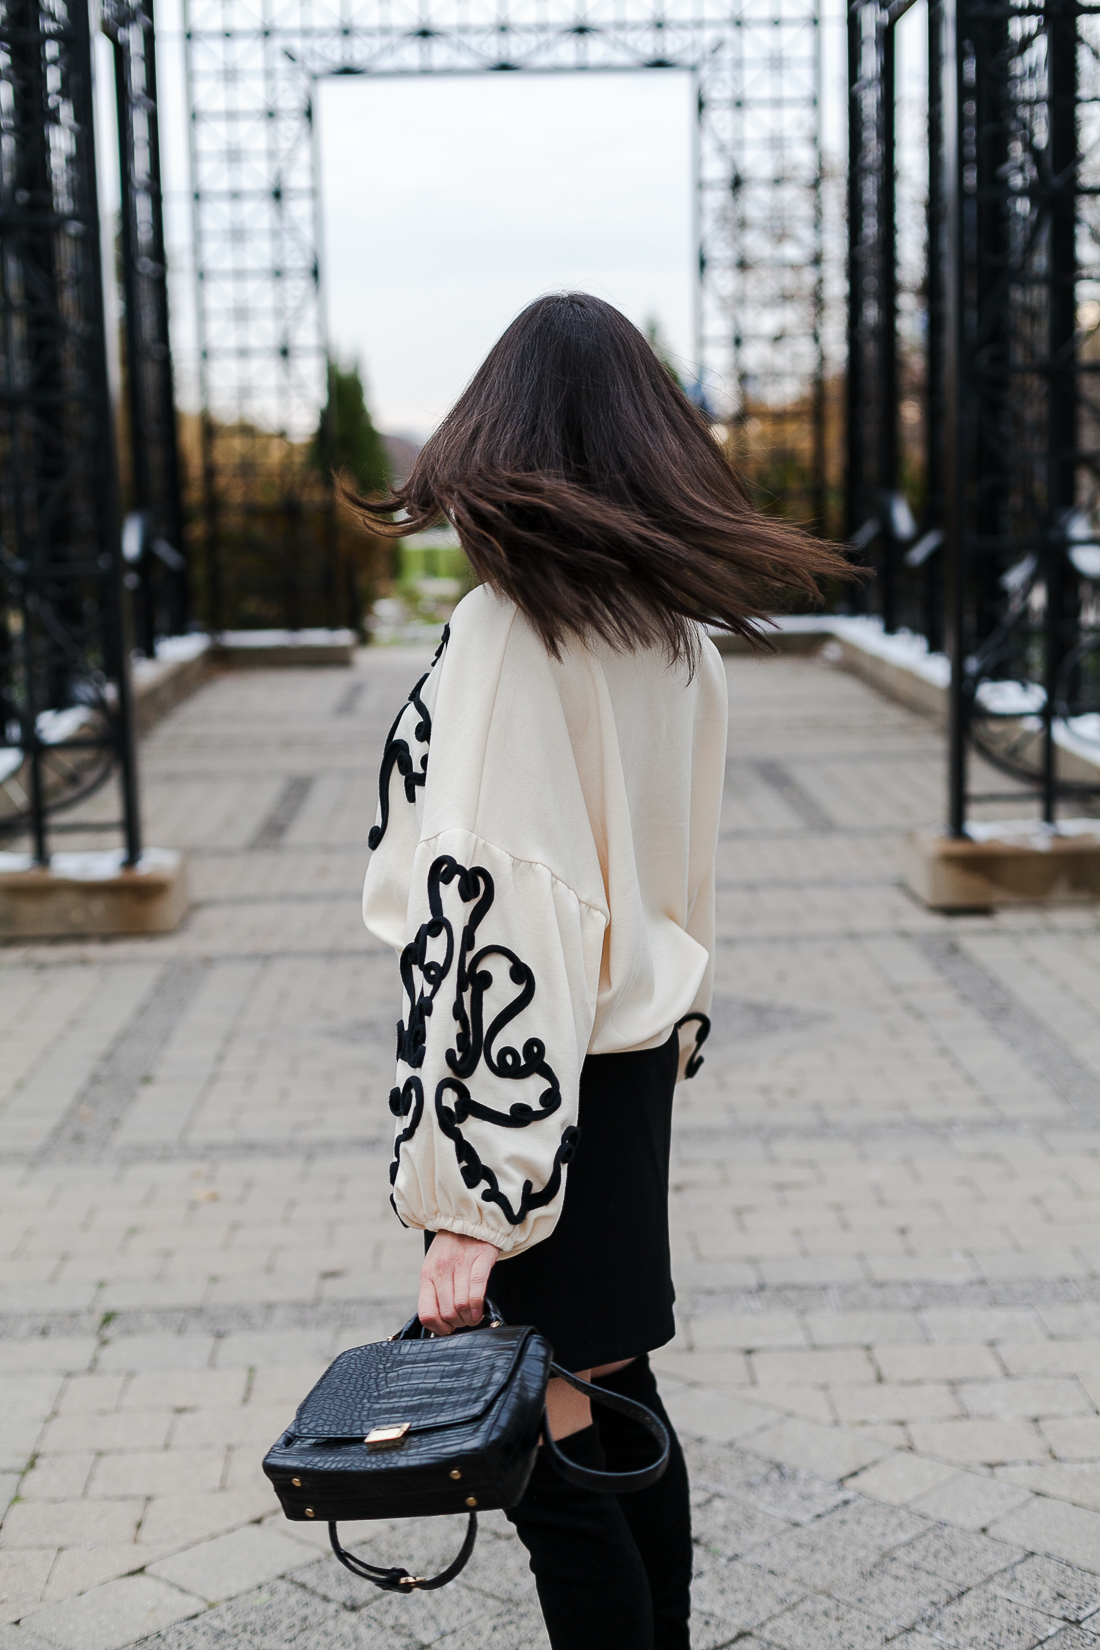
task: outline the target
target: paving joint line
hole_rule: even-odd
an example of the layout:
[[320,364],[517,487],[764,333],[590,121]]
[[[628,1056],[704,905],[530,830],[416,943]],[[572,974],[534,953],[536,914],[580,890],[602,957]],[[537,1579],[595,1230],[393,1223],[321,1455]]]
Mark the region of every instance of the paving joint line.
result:
[[938,933],[913,936],[913,943],[942,976],[1040,1080],[1071,1108],[1100,1116],[1100,1076],[1087,1066],[1060,1034],[1047,1025],[1021,998],[1011,991],[952,938]]
[[102,1149],[136,1097],[143,1078],[149,1074],[164,1045],[193,1000],[208,965],[199,958],[169,960],[103,1058],[92,1071],[44,1143],[27,1153],[27,1160],[34,1164],[45,1163],[68,1152],[90,1157]]
[[351,684],[333,708],[332,715],[338,717],[347,717],[355,714],[363,697],[367,690],[368,684],[366,680],[360,680]]
[[811,794],[794,776],[785,763],[772,759],[751,759],[748,764],[754,773],[768,786],[777,793],[808,829],[818,834],[832,834],[836,829],[836,821],[825,811]]
[[251,840],[250,847],[255,850],[273,847],[279,844],[296,821],[312,790],[317,774],[291,775],[285,779],[280,793],[267,817],[262,821]]

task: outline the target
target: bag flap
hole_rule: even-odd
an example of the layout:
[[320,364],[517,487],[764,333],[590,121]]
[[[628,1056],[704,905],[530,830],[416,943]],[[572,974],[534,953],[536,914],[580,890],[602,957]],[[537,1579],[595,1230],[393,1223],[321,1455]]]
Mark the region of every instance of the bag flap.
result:
[[414,1432],[471,1421],[483,1413],[503,1389],[533,1333],[529,1326],[481,1330],[433,1340],[385,1341],[351,1349],[336,1359],[300,1406],[292,1430],[298,1438],[363,1440],[373,1428],[406,1424]]

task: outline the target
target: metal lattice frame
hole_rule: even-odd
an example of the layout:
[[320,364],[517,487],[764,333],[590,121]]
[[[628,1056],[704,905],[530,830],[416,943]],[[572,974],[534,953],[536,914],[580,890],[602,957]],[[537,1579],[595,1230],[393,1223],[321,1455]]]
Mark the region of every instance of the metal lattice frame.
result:
[[820,13],[813,0],[746,0],[734,15],[730,50],[717,53],[701,74],[700,125],[701,154],[700,329],[697,347],[705,376],[713,372],[728,385],[738,466],[755,481],[760,501],[823,528],[826,518],[823,200]]
[[121,776],[123,820],[95,828],[123,829],[129,864],[140,854],[128,671],[123,647],[112,403],[108,387],[94,144],[89,23],[86,0],[5,0],[0,10],[0,695],[0,828],[32,831],[36,859],[48,860],[46,811],[88,793],[117,765]]
[[[927,319],[923,391],[925,443],[923,489],[904,486],[899,420],[903,390],[898,231],[898,157],[896,141],[896,27],[914,0],[897,0],[885,10],[874,0],[855,0],[848,12],[849,116],[848,234],[847,537],[854,550],[878,575],[862,594],[879,612],[887,633],[904,626],[924,632],[934,649],[942,644],[942,526],[935,453],[927,452],[928,441],[942,429],[942,418],[931,409],[940,399],[929,373],[929,334],[936,333],[931,358],[942,360],[940,303],[930,287],[922,294],[908,293]],[[923,524],[919,528],[908,493],[923,490]],[[939,111],[929,108],[929,133],[935,129]],[[938,0],[929,0],[930,15]]]
[[318,184],[312,134],[312,82],[326,75],[394,76],[491,72],[691,69],[698,90],[699,347],[702,391],[717,417],[732,420],[749,465],[765,446],[779,459],[761,480],[806,520],[824,515],[819,0],[741,0],[733,6],[604,1],[585,7],[563,0],[515,0],[499,7],[480,0],[315,4],[308,0],[188,0],[187,37],[202,386],[206,603],[211,624],[344,622],[350,617],[348,583],[334,556],[331,496],[306,451],[325,398],[326,359],[317,242]]

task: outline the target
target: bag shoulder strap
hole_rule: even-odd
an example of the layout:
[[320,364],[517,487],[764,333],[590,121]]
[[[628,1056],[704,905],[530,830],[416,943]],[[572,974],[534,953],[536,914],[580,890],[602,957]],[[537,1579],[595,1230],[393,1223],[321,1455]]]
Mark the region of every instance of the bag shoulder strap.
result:
[[645,1489],[660,1479],[667,1467],[670,1453],[670,1440],[667,1430],[659,1418],[643,1404],[582,1379],[552,1362],[551,1373],[590,1398],[636,1420],[650,1432],[660,1446],[660,1455],[652,1465],[632,1471],[616,1473],[582,1467],[568,1458],[554,1441],[545,1412],[543,1423],[543,1442],[561,1475],[576,1486],[606,1493],[618,1494]]
[[401,1567],[384,1568],[370,1564],[343,1548],[338,1538],[336,1522],[330,1522],[328,1526],[331,1546],[336,1557],[351,1572],[386,1591],[407,1595],[414,1590],[434,1590],[444,1586],[461,1572],[471,1556],[477,1536],[477,1513],[471,1510],[468,1517],[466,1533],[459,1553],[447,1568],[431,1578],[416,1576]]

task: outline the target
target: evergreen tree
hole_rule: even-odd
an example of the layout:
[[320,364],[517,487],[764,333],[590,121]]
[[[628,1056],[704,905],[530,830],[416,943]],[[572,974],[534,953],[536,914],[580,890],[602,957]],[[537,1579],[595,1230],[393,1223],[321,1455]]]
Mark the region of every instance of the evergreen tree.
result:
[[678,370],[674,363],[670,347],[659,321],[655,316],[650,316],[644,326],[645,335],[656,356],[676,384],[682,388],[683,384]]
[[319,470],[345,472],[361,492],[368,495],[388,489],[391,479],[391,465],[383,439],[375,427],[366,404],[363,384],[358,363],[346,369],[331,359],[328,365],[328,399],[311,445],[311,460]]

